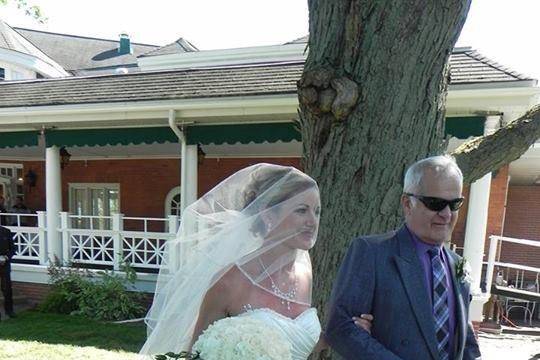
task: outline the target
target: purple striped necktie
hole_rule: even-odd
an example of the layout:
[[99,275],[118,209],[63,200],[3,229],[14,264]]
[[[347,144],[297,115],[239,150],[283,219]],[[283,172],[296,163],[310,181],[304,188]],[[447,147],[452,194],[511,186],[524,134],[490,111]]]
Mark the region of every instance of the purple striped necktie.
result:
[[446,287],[447,283],[446,275],[441,257],[441,248],[431,248],[429,252],[431,259],[433,283],[432,295],[433,303],[433,312],[435,323],[436,336],[438,344],[437,345],[440,360],[449,360],[449,318],[450,318],[448,302],[449,293]]

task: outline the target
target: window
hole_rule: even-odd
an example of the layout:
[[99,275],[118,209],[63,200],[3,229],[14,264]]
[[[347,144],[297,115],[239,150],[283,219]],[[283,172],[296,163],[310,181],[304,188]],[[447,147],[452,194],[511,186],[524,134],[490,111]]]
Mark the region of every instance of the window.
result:
[[9,209],[14,203],[16,197],[21,195],[24,199],[23,174],[23,168],[22,164],[18,164],[0,163],[0,178],[5,179],[0,186],[0,194],[5,198],[6,202],[5,206]]
[[169,216],[170,215],[180,216],[181,214],[181,205],[180,186],[179,186],[170,190],[166,197],[165,204],[165,217]]
[[112,221],[107,217],[120,212],[119,184],[102,184],[96,183],[92,184],[82,183],[71,183],[69,186],[69,193],[70,213],[74,215],[97,216],[91,219],[85,218],[78,219],[76,218],[72,219],[72,226],[78,228],[107,229],[111,229]]
[[6,80],[5,79],[5,70],[4,68],[0,68],[0,81]]

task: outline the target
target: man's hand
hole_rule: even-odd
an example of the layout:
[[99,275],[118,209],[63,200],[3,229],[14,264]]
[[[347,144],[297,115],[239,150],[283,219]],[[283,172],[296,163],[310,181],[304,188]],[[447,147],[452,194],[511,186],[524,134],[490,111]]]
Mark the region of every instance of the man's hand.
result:
[[370,314],[362,314],[358,317],[356,317],[356,316],[352,318],[355,324],[356,325],[360,328],[364,329],[366,331],[370,334],[371,334],[371,330],[372,324],[374,317]]

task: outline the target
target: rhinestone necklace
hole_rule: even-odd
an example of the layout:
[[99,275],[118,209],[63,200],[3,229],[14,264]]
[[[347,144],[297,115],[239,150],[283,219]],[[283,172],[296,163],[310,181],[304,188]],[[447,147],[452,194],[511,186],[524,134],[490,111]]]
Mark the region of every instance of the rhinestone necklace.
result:
[[276,284],[267,270],[260,258],[258,258],[259,263],[263,271],[268,277],[271,283],[271,287],[273,292],[276,296],[280,298],[282,306],[286,304],[287,310],[291,311],[290,305],[290,301],[296,297],[298,289],[298,280],[295,273],[294,284],[290,290],[286,292],[282,291]]

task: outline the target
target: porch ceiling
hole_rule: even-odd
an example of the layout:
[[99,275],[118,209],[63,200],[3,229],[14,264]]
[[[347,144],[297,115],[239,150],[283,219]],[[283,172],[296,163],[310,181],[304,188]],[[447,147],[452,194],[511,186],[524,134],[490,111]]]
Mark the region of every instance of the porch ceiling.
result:
[[510,180],[510,184],[515,185],[540,185],[540,142],[537,142],[524,154],[517,160],[511,163],[509,167]]

